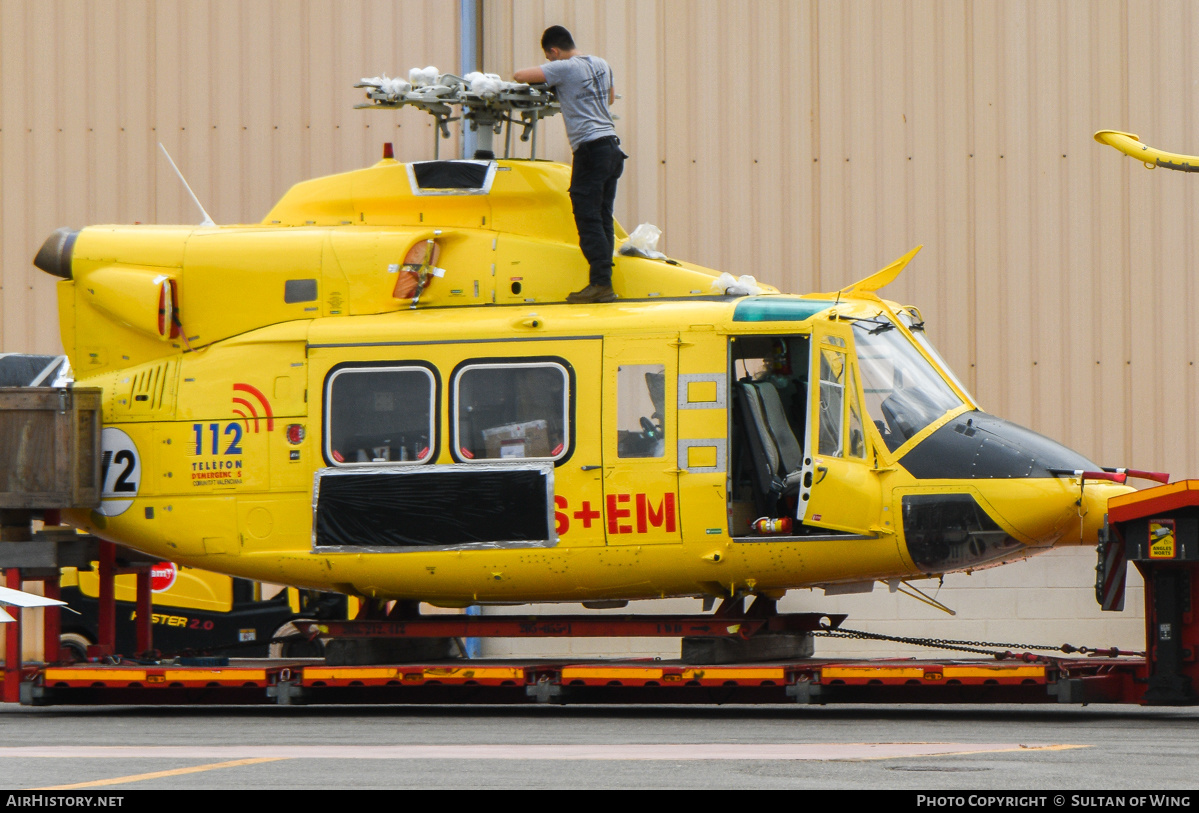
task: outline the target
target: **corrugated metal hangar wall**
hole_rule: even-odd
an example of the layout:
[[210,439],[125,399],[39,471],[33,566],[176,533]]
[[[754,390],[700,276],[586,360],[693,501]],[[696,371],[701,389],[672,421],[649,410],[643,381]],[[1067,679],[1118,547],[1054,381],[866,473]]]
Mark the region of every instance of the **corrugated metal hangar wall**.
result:
[[[923,242],[926,249],[886,295],[921,307],[935,342],[987,410],[1034,428],[1107,464],[1169,470],[1177,478],[1199,474],[1195,363],[1199,342],[1188,321],[1199,300],[1191,275],[1199,234],[1192,224],[1198,179],[1181,173],[1149,172],[1090,138],[1097,128],[1129,129],[1161,148],[1199,154],[1198,56],[1199,8],[1181,0],[1026,0],[842,0],[478,0],[480,68],[508,76],[515,67],[542,62],[538,40],[546,24],[566,24],[584,50],[605,56],[616,69],[620,134],[632,158],[621,184],[616,216],[628,227],[647,220],[661,226],[668,253],[798,291],[837,289]],[[460,5],[430,0],[103,0],[0,0],[0,351],[57,351],[53,282],[29,261],[52,228],[107,222],[198,222],[199,216],[155,147],[163,142],[217,222],[254,222],[297,180],[372,164],[384,141],[395,141],[400,160],[432,158],[432,126],[416,113],[355,111],[357,79],[432,64],[447,72],[462,70]],[[954,619],[882,596],[794,601],[827,609],[848,608],[856,619],[910,619],[937,635],[1062,637],[1062,619],[1075,619],[1070,635],[1106,637],[1083,644],[1135,643],[1142,635],[1134,614],[1102,620],[1090,597],[1092,554],[1078,551],[948,581],[940,594],[964,612]],[[560,123],[550,120],[543,142],[552,158],[570,160]]]

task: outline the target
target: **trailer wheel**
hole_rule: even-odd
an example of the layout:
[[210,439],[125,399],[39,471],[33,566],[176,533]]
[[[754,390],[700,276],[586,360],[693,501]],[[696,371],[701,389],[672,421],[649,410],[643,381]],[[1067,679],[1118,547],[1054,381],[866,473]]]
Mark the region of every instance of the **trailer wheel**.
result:
[[82,634],[71,632],[60,634],[59,642],[60,650],[65,650],[68,654],[71,662],[82,663],[87,661],[87,649],[92,643]]
[[[317,622],[307,619],[300,619],[283,624],[272,635],[272,642],[269,646],[269,658],[306,658],[311,657],[318,658],[324,656],[324,641],[319,638],[308,641],[303,630],[307,629],[308,625]],[[292,640],[280,641],[273,639],[289,638]]]

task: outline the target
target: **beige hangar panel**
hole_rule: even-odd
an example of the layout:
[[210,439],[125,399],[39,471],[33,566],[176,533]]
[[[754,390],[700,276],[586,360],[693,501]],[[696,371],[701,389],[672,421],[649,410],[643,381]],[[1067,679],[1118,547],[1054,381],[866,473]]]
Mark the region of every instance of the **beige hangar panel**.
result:
[[[32,256],[53,228],[113,222],[198,223],[202,218],[156,146],[163,143],[217,223],[258,222],[291,184],[308,178],[356,168],[380,158],[383,141],[392,141],[401,161],[433,157],[432,123],[393,112],[353,110],[364,94],[352,86],[363,77],[406,74],[410,68],[432,64],[451,72],[459,70],[457,8],[436,0],[313,2],[304,0],[5,0],[0,3],[0,154],[0,352],[59,352],[53,279],[30,265]],[[458,154],[457,135],[443,144],[444,153]]]
[[[480,0],[482,70],[503,74],[542,61],[538,39],[547,24],[564,23],[585,50],[607,57],[616,73],[618,131],[631,158],[620,185],[616,216],[629,228],[645,220],[661,227],[666,252],[796,291],[833,290],[864,276],[920,243],[926,248],[886,295],[921,307],[934,342],[987,410],[1054,437],[1103,464],[1167,470],[1176,478],[1199,476],[1197,338],[1189,323],[1199,304],[1195,273],[1197,177],[1149,170],[1090,140],[1098,128],[1125,129],[1164,149],[1199,154],[1198,54],[1199,8],[1181,0],[910,0]],[[433,157],[430,124],[414,112],[355,111],[357,79],[427,65],[456,72],[460,63],[458,4],[431,0],[212,0],[0,0],[0,352],[58,352],[54,282],[29,262],[53,228],[108,222],[198,222],[199,215],[156,147],[164,143],[217,223],[254,222],[295,181],[373,163],[388,140],[402,160]],[[953,618],[880,589],[871,595],[828,597],[796,592],[787,609],[846,610],[860,626],[904,634],[1132,646],[1143,636],[1139,616],[1099,614],[1091,596],[1093,553],[1075,550],[947,581],[937,596],[960,612]],[[551,118],[540,135],[542,156],[570,159],[561,123]],[[836,641],[837,651],[883,651]],[[442,155],[458,153],[457,137],[442,144]],[[654,645],[629,642],[630,651],[649,652]]]

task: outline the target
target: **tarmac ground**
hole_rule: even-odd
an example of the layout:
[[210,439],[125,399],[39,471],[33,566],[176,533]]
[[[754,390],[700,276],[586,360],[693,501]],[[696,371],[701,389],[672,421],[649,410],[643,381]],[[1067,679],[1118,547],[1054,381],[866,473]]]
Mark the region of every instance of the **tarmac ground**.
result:
[[52,789],[87,793],[166,789],[582,788],[767,788],[1030,791],[1042,794],[1064,790],[1064,806],[1072,807],[1073,792],[1124,793],[1199,787],[1194,767],[1199,747],[1199,709],[1120,706],[561,706],[415,707],[411,706],[109,707],[0,705],[0,775],[7,790]]

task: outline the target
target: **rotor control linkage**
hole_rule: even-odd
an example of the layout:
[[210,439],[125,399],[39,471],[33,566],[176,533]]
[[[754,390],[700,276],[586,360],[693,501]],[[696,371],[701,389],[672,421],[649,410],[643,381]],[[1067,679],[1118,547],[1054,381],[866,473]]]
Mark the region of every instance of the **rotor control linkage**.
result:
[[464,120],[477,135],[476,159],[494,159],[493,137],[501,132],[504,124],[509,124],[505,145],[505,158],[510,155],[512,124],[518,124],[522,129],[520,141],[532,141],[530,158],[536,158],[536,124],[543,118],[560,113],[560,107],[553,93],[543,84],[527,84],[504,81],[495,75],[472,73],[464,78],[451,74],[437,74],[435,67],[410,71],[410,81],[383,76],[364,79],[354,87],[365,88],[368,103],[356,105],[356,109],[399,109],[410,105],[435,117],[435,152],[441,138],[449,138],[448,122]]

